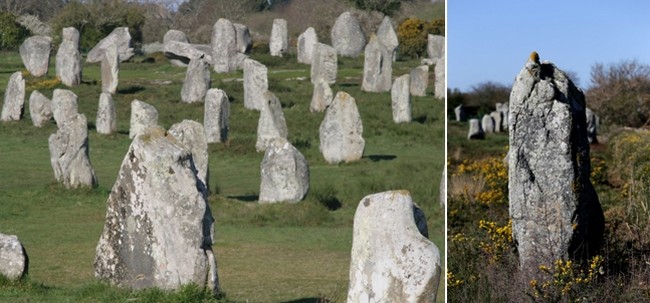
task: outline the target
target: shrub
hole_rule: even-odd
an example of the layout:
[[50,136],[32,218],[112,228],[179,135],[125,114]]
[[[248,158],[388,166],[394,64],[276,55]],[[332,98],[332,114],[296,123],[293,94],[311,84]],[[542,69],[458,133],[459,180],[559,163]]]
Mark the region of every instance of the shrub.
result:
[[18,48],[22,43],[30,34],[29,30],[24,27],[17,22],[16,17],[12,14],[8,12],[0,12],[0,50],[14,50]]
[[413,58],[418,58],[425,55],[428,41],[428,34],[439,35],[444,35],[445,31],[445,19],[439,19],[431,21],[425,21],[415,17],[404,20],[398,27],[397,33],[400,46],[398,50],[400,56],[407,56]]
[[359,9],[373,11],[377,11],[390,16],[399,11],[402,1],[398,0],[349,0]]

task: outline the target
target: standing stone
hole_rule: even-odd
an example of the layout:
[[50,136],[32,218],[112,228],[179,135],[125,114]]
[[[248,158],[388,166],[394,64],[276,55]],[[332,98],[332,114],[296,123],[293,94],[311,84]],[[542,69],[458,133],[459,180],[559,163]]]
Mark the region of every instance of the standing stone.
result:
[[443,58],[437,60],[435,64],[434,71],[434,98],[445,99],[447,87],[446,84],[446,73],[445,60],[444,56]]
[[509,210],[512,221],[513,238],[518,243],[519,263],[525,280],[549,278],[538,271],[539,265],[551,267],[556,260],[566,260],[570,258],[585,259],[596,254],[603,240],[604,218],[597,195],[590,181],[590,161],[585,114],[585,102],[584,95],[563,72],[550,62],[540,63],[537,53],[533,53],[525,66],[517,76],[510,95],[509,156]]
[[396,51],[399,44],[398,38],[393,26],[391,18],[387,16],[385,16],[377,32],[377,36],[380,43],[386,47],[392,58],[391,61],[395,62],[396,58]]
[[485,133],[494,133],[495,131],[495,122],[493,118],[489,115],[485,114],[482,119],[481,122],[481,127]]
[[237,23],[232,24],[234,25],[236,32],[236,47],[238,52],[244,54],[249,54],[252,49],[253,43],[248,27],[245,25]]
[[119,27],[114,29],[111,33],[99,42],[88,52],[86,62],[93,63],[103,61],[104,53],[107,49],[117,48],[118,57],[120,62],[128,61],[134,54],[134,49],[130,47],[131,41],[131,37],[129,33],[128,27]]
[[27,274],[28,266],[28,259],[26,251],[18,239],[16,235],[8,235],[0,233],[0,275],[5,277],[10,280],[17,280]]
[[469,129],[467,137],[469,139],[483,139],[485,138],[485,134],[478,119],[470,119],[469,122]]
[[144,102],[137,100],[133,100],[131,104],[131,110],[130,125],[129,138],[133,138],[142,133],[148,128],[158,125],[158,113],[155,107]]
[[35,90],[31,94],[29,100],[30,115],[32,120],[33,125],[37,127],[42,127],[51,120],[53,115],[52,110],[52,104],[51,100],[41,93]]
[[502,112],[498,111],[494,111],[490,113],[490,115],[494,121],[494,132],[502,132],[503,130],[502,126],[503,120],[503,116]]
[[87,125],[87,118],[82,114],[78,114],[59,126],[57,132],[51,135],[48,140],[49,146],[51,164],[55,175],[55,179],[69,189],[84,186],[94,187],[98,184],[93,167],[89,159],[89,149]]
[[457,106],[454,109],[455,116],[455,120],[458,122],[461,122],[466,121],[467,118],[465,110],[463,105],[462,104]]
[[364,74],[362,82],[362,90],[370,92],[386,92],[391,89],[392,73],[392,53],[383,45],[382,45],[374,34],[365,48],[364,65]]
[[411,122],[412,118],[411,113],[411,103],[409,91],[410,74],[405,74],[395,79],[391,91],[392,106],[393,122],[398,123]]
[[281,138],[286,139],[288,135],[288,131],[285,120],[280,101],[273,93],[267,91],[263,95],[263,102],[258,123],[256,149],[258,152],[265,151],[273,139]]
[[590,144],[594,144],[598,143],[597,137],[598,117],[591,109],[587,108],[586,107],[585,114],[586,112],[586,117],[587,131],[588,141]]
[[436,60],[441,59],[445,57],[445,36],[433,35],[429,34],[428,37],[427,52],[430,59]]
[[207,91],[210,87],[211,77],[208,63],[200,57],[193,57],[187,69],[185,78],[181,92],[181,101],[184,103],[188,103],[203,102]]
[[14,72],[11,76],[7,84],[7,87],[4,94],[4,101],[0,118],[1,121],[5,121],[20,120],[22,116],[24,108],[25,90],[25,82],[21,72]]
[[53,117],[59,127],[60,127],[68,121],[76,117],[78,113],[78,108],[77,95],[72,92],[72,91],[64,89],[55,89],[53,93],[52,102],[51,106],[52,108]]
[[314,84],[314,88],[312,98],[310,105],[310,112],[322,112],[326,110],[326,109],[331,103],[333,99],[333,93],[328,83],[324,79],[320,79]]
[[229,20],[221,18],[214,24],[211,40],[212,52],[212,58],[215,72],[220,73],[227,73],[236,70],[236,63],[234,62],[234,56],[237,51],[236,32],[235,28]]
[[332,47],[328,45],[320,43],[315,43],[311,68],[311,82],[314,84],[318,82],[318,79],[323,79],[329,84],[333,84],[336,82],[337,72],[337,59],[336,50]]
[[365,35],[359,22],[350,12],[344,12],[336,20],[331,30],[331,37],[332,45],[336,50],[337,54],[348,57],[357,57],[363,50],[366,44]]
[[118,64],[119,64],[117,49],[113,48],[109,48],[104,50],[104,57],[101,63],[101,70],[102,92],[106,92],[112,94],[116,93],[119,80],[118,78],[119,70]]
[[410,91],[411,95],[416,96],[426,96],[426,90],[428,86],[429,78],[429,65],[422,65],[411,70],[410,74],[411,78],[410,87]]
[[435,302],[441,271],[440,253],[436,245],[426,238],[426,223],[419,228],[415,221],[426,222],[426,220],[416,220],[415,215],[419,209],[413,202],[408,191],[400,191],[389,191],[366,196],[360,202],[355,213],[354,220],[350,270],[350,282],[347,299],[347,303],[366,302]]
[[204,118],[203,122],[206,135],[206,139],[208,143],[222,142],[226,142],[228,138],[229,124],[230,103],[227,95],[222,89],[209,89],[205,97]]
[[294,202],[298,202],[302,200],[308,192],[309,186],[309,168],[305,157],[292,145],[284,138],[272,140],[266,150],[261,166],[261,181],[259,199],[259,203]]
[[447,198],[447,169],[446,164],[443,169],[442,177],[440,182],[439,189],[439,204],[442,209],[446,208]]
[[184,32],[177,30],[168,30],[164,36],[163,39],[163,44],[165,44],[171,41],[177,41],[187,43],[189,43],[189,40],[187,36]]
[[97,115],[96,120],[96,129],[98,133],[103,134],[111,134],[117,131],[117,117],[115,105],[111,93],[102,92],[100,96]]
[[38,77],[46,75],[48,71],[49,63],[49,59],[52,43],[52,39],[47,36],[33,36],[26,39],[21,45],[19,49],[21,58],[24,65],[31,75]]
[[56,75],[64,85],[71,87],[79,85],[81,83],[82,73],[82,61],[81,54],[79,51],[79,33],[76,28],[72,27],[63,28],[62,41],[59,47],[56,56]]
[[153,127],[134,139],[122,163],[116,180],[107,201],[107,209],[104,229],[97,245],[94,266],[96,277],[107,280],[112,284],[132,289],[155,288],[177,291],[182,285],[193,284],[210,289],[215,294],[220,293],[215,254],[211,251],[214,240],[214,221],[207,199],[207,189],[198,176],[189,150],[158,127]]
[[194,165],[196,169],[198,178],[207,186],[209,180],[208,155],[208,143],[205,134],[205,129],[201,123],[191,120],[183,120],[182,122],[174,124],[168,131],[168,134],[172,136],[181,143],[191,152]]
[[299,35],[297,42],[297,58],[298,62],[310,65],[312,64],[314,48],[316,43],[318,43],[318,38],[315,30],[313,27],[309,27],[303,33]]
[[365,141],[362,136],[363,130],[362,121],[356,105],[355,99],[345,92],[338,92],[331,105],[327,108],[325,116],[320,126],[319,130],[320,144],[319,149],[328,163],[335,164],[342,162],[352,162],[361,159],[365,146]]
[[264,94],[268,89],[267,67],[255,60],[251,59],[246,59],[244,62],[244,104],[245,108],[259,110],[263,107],[264,98]]
[[271,56],[283,57],[281,56],[288,51],[288,40],[287,25],[287,21],[283,19],[274,19],[273,22],[272,29],[269,46]]
[[502,125],[501,127],[503,131],[508,131],[509,123],[509,104],[507,101],[506,103],[500,104],[501,103],[496,103],[496,108],[502,115]]
[[172,41],[176,42],[180,42],[184,43],[189,44],[188,36],[183,32],[178,30],[168,30],[166,34],[164,35],[163,39],[163,43],[165,51],[165,55],[169,58],[172,65],[182,67],[187,66],[187,63],[191,57],[176,58],[179,54],[176,52],[172,52],[166,51]]

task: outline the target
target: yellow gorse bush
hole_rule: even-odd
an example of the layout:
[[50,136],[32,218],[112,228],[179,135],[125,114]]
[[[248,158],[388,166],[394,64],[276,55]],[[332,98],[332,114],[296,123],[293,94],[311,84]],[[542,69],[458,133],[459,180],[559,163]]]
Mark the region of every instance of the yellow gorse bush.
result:
[[597,280],[598,276],[604,274],[602,266],[604,259],[599,254],[590,260],[586,268],[582,268],[570,260],[556,260],[552,267],[541,265],[538,269],[549,278],[543,282],[536,280],[531,280],[530,285],[533,290],[532,296],[535,300],[548,301],[560,301],[560,299],[566,299],[565,301],[574,302],[573,298],[579,298],[574,301],[580,301],[582,291],[588,291],[588,287]]
[[477,178],[483,178],[485,181],[487,186],[487,190],[479,192],[474,198],[478,202],[485,205],[490,205],[498,203],[504,203],[507,199],[507,194],[508,172],[506,167],[502,160],[498,157],[492,157],[476,161],[469,161],[467,160],[458,165],[454,175],[458,176],[464,174],[468,174],[473,175]]
[[490,256],[490,262],[495,262],[499,260],[500,256],[509,250],[513,246],[512,225],[512,220],[509,220],[506,225],[500,226],[495,222],[480,220],[479,223],[479,228],[486,231],[490,240],[489,243],[484,242],[480,242],[479,246],[484,252]]
[[27,89],[32,90],[51,89],[61,84],[61,80],[57,78],[53,78],[51,79],[35,79],[27,83]]

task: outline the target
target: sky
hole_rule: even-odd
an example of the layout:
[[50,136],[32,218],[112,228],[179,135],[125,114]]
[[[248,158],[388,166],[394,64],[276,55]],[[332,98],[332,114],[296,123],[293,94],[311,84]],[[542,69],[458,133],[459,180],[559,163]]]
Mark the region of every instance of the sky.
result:
[[626,60],[636,59],[641,63],[650,65],[650,1],[641,0],[603,1],[571,0],[566,1],[494,0],[490,1],[450,0],[447,4],[447,75],[448,86],[468,93],[474,85],[489,81],[511,86],[532,51],[537,51],[542,61],[549,60],[562,70],[577,73],[578,85],[584,89],[589,88],[591,67],[596,63],[613,64]]

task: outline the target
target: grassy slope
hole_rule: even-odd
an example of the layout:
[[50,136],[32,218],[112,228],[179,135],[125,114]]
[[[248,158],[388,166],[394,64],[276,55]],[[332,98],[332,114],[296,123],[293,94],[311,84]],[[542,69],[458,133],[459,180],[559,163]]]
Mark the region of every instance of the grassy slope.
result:
[[[311,189],[305,201],[292,205],[258,205],[253,201],[259,193],[259,165],[264,155],[254,151],[258,112],[243,109],[243,90],[241,82],[228,80],[242,77],[241,72],[224,75],[213,74],[212,86],[224,89],[231,98],[231,131],[229,144],[210,145],[210,202],[216,219],[217,241],[215,245],[218,257],[220,281],[229,299],[239,302],[279,302],[324,296],[339,301],[344,301],[346,293],[353,217],[357,203],[365,195],[389,189],[408,189],[427,215],[432,239],[444,252],[444,211],[438,207],[438,186],[444,161],[444,103],[430,97],[413,99],[413,115],[419,122],[401,125],[392,124],[389,93],[375,94],[361,92],[359,88],[362,60],[341,59],[339,79],[333,90],[344,90],[355,97],[363,120],[366,149],[362,160],[353,164],[327,165],[318,151],[318,128],[324,114],[310,114],[308,110],[312,87],[309,81],[285,80],[309,75],[309,67],[295,63],[295,58],[279,59],[257,54],[256,59],[268,65],[270,88],[282,101],[289,130],[289,138],[307,158],[311,172]],[[203,104],[179,104],[184,69],[164,63],[126,63],[121,65],[120,82],[115,100],[118,114],[118,134],[107,136],[98,135],[93,129],[99,93],[99,65],[84,66],[84,84],[72,89],[79,97],[79,111],[87,116],[90,127],[90,157],[98,177],[99,188],[91,190],[66,190],[54,184],[47,143],[47,137],[57,129],[54,123],[39,129],[32,126],[29,116],[28,99],[32,89],[27,88],[25,118],[20,122],[0,123],[0,232],[19,235],[30,257],[30,279],[50,287],[43,294],[33,291],[0,294],[0,301],[12,301],[21,296],[29,296],[36,300],[79,301],[79,294],[90,293],[89,297],[112,297],[116,302],[121,300],[114,289],[95,285],[93,274],[94,249],[102,229],[106,200],[130,141],[128,137],[130,102],[136,98],[155,105],[160,113],[159,123],[166,128],[183,119],[203,120]],[[23,69],[17,54],[4,54],[0,60],[0,88],[3,92],[10,73]],[[318,201],[331,196],[341,203],[341,209],[330,211]],[[396,62],[394,76],[406,73],[417,62]],[[52,94],[52,88],[39,90],[47,96]],[[48,76],[55,75],[52,63]],[[444,295],[442,284],[438,302]],[[161,84],[161,80],[170,80],[171,84]]]

